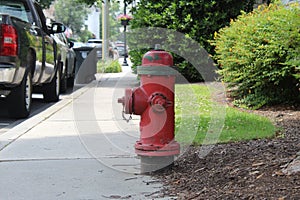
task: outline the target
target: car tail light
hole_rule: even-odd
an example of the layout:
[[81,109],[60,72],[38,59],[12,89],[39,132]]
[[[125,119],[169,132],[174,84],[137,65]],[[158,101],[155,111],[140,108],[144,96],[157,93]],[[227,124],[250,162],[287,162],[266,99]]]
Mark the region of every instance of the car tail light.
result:
[[13,26],[5,24],[2,24],[0,30],[0,55],[3,56],[17,56],[18,50],[18,37],[16,29]]

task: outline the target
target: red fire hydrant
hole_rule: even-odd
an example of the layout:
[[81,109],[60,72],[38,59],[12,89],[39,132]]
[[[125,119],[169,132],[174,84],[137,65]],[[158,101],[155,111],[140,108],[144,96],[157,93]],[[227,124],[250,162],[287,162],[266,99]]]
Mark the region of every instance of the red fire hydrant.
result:
[[123,104],[125,113],[130,114],[141,115],[140,128],[140,140],[135,143],[135,151],[141,158],[141,162],[142,172],[156,171],[171,164],[174,160],[174,156],[180,154],[180,145],[174,139],[174,128],[175,124],[174,107],[174,95],[175,77],[177,73],[172,67],[173,65],[173,58],[171,54],[162,50],[151,50],[144,55],[142,61],[142,66],[138,66],[137,71],[138,75],[140,75],[140,87],[125,90],[125,96],[119,99],[118,102]]

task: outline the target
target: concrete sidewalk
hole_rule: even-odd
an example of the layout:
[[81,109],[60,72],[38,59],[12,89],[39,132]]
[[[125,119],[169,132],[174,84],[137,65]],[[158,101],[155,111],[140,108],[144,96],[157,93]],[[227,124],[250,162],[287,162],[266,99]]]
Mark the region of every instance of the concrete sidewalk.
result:
[[122,106],[117,103],[117,98],[124,96],[124,87],[134,87],[137,83],[136,77],[130,73],[130,67],[124,67],[123,72],[116,74],[97,74],[96,81],[77,90],[69,97],[62,100],[41,113],[36,115],[15,127],[0,136],[0,183],[0,200],[54,200],[58,199],[69,200],[128,199],[156,199],[162,186],[158,181],[149,176],[139,175],[140,167],[140,161],[136,156],[133,145],[139,137],[138,126],[139,120],[137,116],[127,124],[121,117]]

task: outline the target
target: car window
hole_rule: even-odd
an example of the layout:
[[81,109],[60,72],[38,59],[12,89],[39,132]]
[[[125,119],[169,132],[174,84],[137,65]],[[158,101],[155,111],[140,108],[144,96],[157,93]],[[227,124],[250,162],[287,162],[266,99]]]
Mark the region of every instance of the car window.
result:
[[66,38],[64,33],[61,33],[60,36],[62,41],[66,44],[68,44],[67,38]]
[[7,14],[11,16],[15,17],[27,22],[32,22],[33,17],[32,17],[31,13],[28,8],[28,7],[25,6],[28,5],[23,3],[25,2],[19,1],[1,1],[0,9],[0,13]]
[[65,44],[67,44],[66,41],[63,36],[63,33],[59,33],[57,34],[56,34],[60,41],[64,43]]
[[47,28],[46,18],[42,10],[42,9],[39,4],[35,3],[34,5],[41,21],[42,26],[43,30],[47,33],[49,33],[48,26]]

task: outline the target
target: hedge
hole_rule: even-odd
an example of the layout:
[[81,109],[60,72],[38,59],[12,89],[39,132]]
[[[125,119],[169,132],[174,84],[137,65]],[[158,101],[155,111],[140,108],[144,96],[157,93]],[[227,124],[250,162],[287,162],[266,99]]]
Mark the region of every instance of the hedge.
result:
[[271,4],[268,6],[261,6],[249,14],[244,13],[236,20],[232,20],[229,26],[222,29],[217,33],[215,33],[214,41],[210,43],[215,46],[216,54],[214,58],[216,59],[220,68],[218,72],[222,77],[222,80],[227,83],[235,104],[239,106],[256,109],[266,105],[299,102],[300,98],[299,82],[300,78],[300,8],[299,4],[293,4],[287,7],[281,4]]

